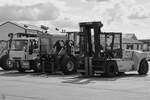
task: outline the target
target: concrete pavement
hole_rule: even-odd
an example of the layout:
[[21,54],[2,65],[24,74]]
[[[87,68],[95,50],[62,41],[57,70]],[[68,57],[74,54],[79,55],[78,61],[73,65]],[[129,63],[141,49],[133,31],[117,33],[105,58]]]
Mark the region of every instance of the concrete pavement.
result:
[[138,76],[136,72],[130,73],[120,76],[114,78],[94,77],[88,78],[78,77],[78,75],[65,76],[59,75],[50,75],[36,74],[31,72],[25,73],[19,73],[15,71],[6,72],[1,70],[0,73],[0,100],[149,100],[150,98],[150,73],[146,76]]

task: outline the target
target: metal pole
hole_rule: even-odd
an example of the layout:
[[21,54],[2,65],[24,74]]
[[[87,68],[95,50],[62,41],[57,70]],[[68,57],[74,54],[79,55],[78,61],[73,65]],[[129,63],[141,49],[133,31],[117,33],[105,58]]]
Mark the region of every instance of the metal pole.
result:
[[6,98],[4,94],[0,95],[2,96],[2,100],[6,100],[4,99]]
[[42,58],[42,72],[44,75],[45,71],[45,58]]

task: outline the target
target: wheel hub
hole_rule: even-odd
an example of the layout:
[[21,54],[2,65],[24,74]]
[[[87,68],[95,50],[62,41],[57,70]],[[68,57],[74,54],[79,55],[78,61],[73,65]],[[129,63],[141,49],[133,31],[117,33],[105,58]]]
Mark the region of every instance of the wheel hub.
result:
[[72,61],[69,61],[66,66],[67,66],[68,71],[72,71],[74,69],[74,65]]
[[39,63],[37,63],[37,67],[39,71],[40,69],[41,64]]

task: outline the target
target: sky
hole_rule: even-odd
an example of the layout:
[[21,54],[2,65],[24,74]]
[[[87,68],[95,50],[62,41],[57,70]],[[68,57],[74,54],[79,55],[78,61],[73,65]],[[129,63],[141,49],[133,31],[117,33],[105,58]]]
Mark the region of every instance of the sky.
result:
[[150,0],[0,0],[0,23],[2,23],[8,21],[13,21],[27,24],[40,25],[45,25],[49,27],[50,29],[56,27],[62,29],[66,29],[66,31],[75,31],[79,30],[79,22],[96,21],[100,21],[102,22],[104,26],[103,25],[102,31],[109,32],[121,32],[125,34],[128,33],[134,33],[138,38],[139,39],[150,39]]

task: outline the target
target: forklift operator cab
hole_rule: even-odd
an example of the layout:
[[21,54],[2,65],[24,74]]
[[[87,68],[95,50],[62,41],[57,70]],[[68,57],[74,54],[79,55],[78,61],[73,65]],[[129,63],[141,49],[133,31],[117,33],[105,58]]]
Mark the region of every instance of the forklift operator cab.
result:
[[93,23],[88,22],[86,23],[80,23],[80,28],[81,32],[80,39],[80,52],[81,56],[83,54],[86,56],[91,57],[103,59],[114,58],[121,58],[122,56],[122,47],[121,45],[122,43],[121,36],[122,38],[121,33],[115,33],[111,32],[107,33],[105,32],[101,32],[100,28],[103,26],[101,22],[91,22]]
[[100,36],[100,43],[104,48],[104,55],[105,53],[104,57],[105,59],[112,58],[121,58],[122,56],[122,44],[121,46],[122,42],[121,38],[122,39],[121,33],[116,33],[111,32],[107,33],[101,33]]

